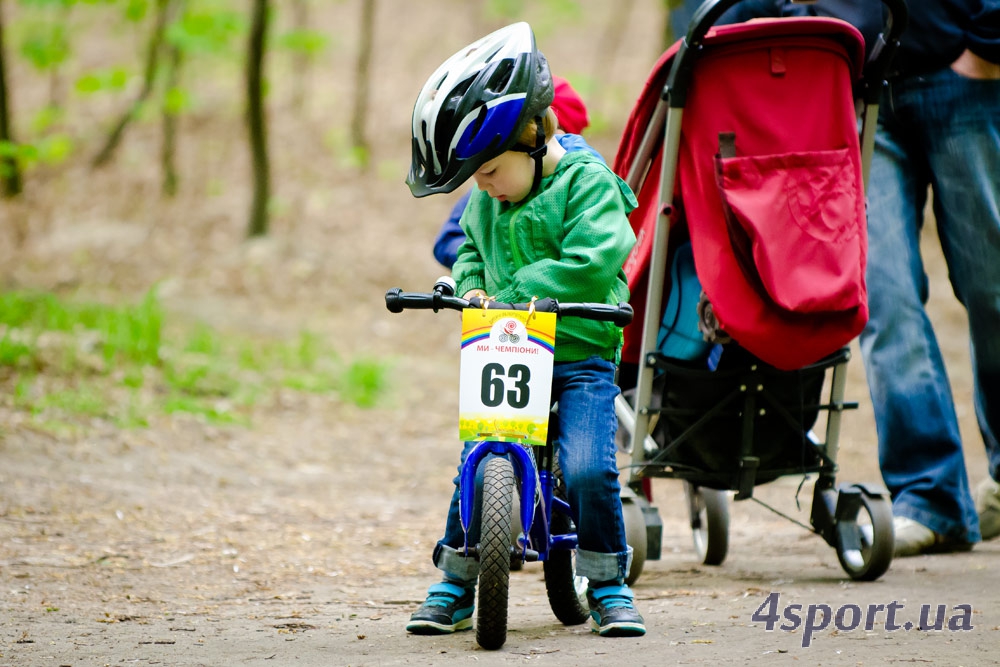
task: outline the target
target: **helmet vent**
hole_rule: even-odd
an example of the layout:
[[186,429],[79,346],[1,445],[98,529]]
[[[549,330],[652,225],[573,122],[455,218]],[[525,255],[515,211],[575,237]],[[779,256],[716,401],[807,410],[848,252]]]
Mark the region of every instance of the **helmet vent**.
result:
[[485,63],[490,63],[504,47],[504,44],[499,44],[486,56],[481,59]]
[[449,103],[448,108],[453,109],[459,104],[475,80],[474,76],[467,78],[453,87],[449,95]]
[[485,122],[489,108],[485,105],[482,105],[476,118],[471,127],[470,141],[475,139]]
[[504,93],[510,85],[510,81],[514,70],[514,61],[508,57],[498,62],[485,87],[486,90],[492,93]]
[[442,85],[447,78],[447,73],[446,73],[441,76],[441,78],[434,84],[433,88],[435,92],[440,89]]

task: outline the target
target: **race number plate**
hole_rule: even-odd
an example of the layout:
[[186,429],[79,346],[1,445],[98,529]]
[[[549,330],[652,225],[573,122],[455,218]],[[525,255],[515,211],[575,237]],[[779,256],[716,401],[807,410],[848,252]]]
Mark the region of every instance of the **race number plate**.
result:
[[556,326],[556,314],[536,312],[530,315],[525,311],[465,309],[463,315],[460,389],[459,432],[463,441],[484,440],[518,442],[527,445],[544,445],[547,437]]

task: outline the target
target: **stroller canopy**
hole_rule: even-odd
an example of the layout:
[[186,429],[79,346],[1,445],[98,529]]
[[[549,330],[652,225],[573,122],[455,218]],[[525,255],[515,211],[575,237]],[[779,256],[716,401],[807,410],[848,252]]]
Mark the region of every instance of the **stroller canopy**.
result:
[[[671,214],[671,247],[686,226],[691,239],[697,275],[721,329],[752,354],[779,369],[789,370],[808,365],[844,346],[862,330],[868,315],[864,276],[867,246],[863,179],[855,95],[865,56],[862,35],[846,22],[824,18],[760,19],[713,29],[705,38],[686,97]],[[614,162],[614,170],[624,178],[632,171],[639,207],[629,216],[638,241],[625,266],[638,322],[661,314],[644,313],[654,228],[666,203],[661,200],[663,129],[650,127],[680,42],[661,55],[631,113]],[[638,362],[642,327],[634,323],[625,330],[624,362]],[[657,142],[647,165],[636,164],[643,140]]]

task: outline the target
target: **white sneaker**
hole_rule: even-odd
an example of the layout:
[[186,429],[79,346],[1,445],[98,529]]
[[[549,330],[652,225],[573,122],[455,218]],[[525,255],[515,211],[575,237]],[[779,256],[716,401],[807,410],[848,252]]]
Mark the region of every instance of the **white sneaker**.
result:
[[983,540],[989,540],[1000,536],[1000,484],[988,477],[977,487],[976,498],[976,506],[979,517],[981,535]]
[[908,557],[924,554],[968,551],[973,547],[972,543],[957,540],[953,538],[948,538],[936,533],[929,528],[910,518],[901,516],[895,516],[893,522],[895,543],[894,550],[894,558]]
[[907,517],[898,516],[893,518],[893,525],[895,542],[894,553],[895,558],[914,556],[922,553],[928,548],[934,545],[936,541],[935,533],[930,529],[916,521]]

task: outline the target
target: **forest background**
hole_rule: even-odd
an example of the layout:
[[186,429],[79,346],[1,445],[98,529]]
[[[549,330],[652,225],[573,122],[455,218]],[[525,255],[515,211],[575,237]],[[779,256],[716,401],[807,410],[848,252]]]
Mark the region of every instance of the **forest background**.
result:
[[[191,370],[165,352],[177,346],[192,352],[218,348],[215,300],[223,298],[262,319],[282,320],[279,310],[308,304],[313,311],[351,310],[350,301],[371,300],[380,290],[407,277],[411,289],[436,271],[427,249],[452,199],[413,200],[403,184],[409,161],[409,113],[417,89],[442,58],[471,39],[514,20],[530,19],[554,70],[571,80],[590,105],[589,139],[606,155],[613,155],[624,117],[668,31],[669,12],[662,2],[591,3],[572,0],[455,2],[444,0],[410,8],[398,0],[243,2],[219,0],[3,0],[3,116],[0,120],[0,177],[3,183],[2,280],[8,291],[39,290],[62,301],[130,304],[147,312],[118,314],[133,325],[93,324],[96,314],[68,315],[60,328],[128,326],[139,330],[119,339],[144,373],[164,371],[174,399],[165,409],[191,410],[213,419],[240,418],[240,410],[254,401],[214,369]],[[339,390],[361,394],[353,400],[371,402],[386,374],[385,357],[372,347],[362,359],[354,357],[353,340],[373,343],[371,335],[355,339],[340,332],[321,357],[338,356],[342,367],[297,380],[327,390],[351,374]],[[43,413],[53,402],[73,403],[74,397],[45,399],[40,377],[21,375],[12,393],[28,408]],[[11,330],[5,337],[7,368],[38,366],[39,346]],[[125,382],[132,417],[105,406],[118,421],[143,420],[149,397],[134,367]],[[21,329],[29,317],[39,329],[37,312],[66,305],[34,303],[39,295],[19,295],[6,324]],[[292,347],[326,345],[334,339],[311,322],[296,322],[301,328]],[[123,361],[105,332],[98,334],[104,362]],[[205,391],[230,400],[223,415],[200,399]],[[140,339],[159,334],[160,307],[170,308],[163,341]],[[175,335],[169,328],[185,320],[198,328]],[[237,326],[252,337],[262,328]],[[45,335],[40,347],[60,345]]]

